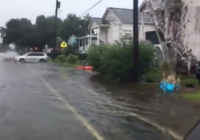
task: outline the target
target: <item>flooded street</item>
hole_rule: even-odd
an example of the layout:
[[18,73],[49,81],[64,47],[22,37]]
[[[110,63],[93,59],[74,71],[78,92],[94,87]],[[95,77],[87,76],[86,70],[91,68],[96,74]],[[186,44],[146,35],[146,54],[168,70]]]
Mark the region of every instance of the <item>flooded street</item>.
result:
[[[187,105],[188,109],[182,106],[188,104],[181,100],[178,106],[173,105],[179,99],[156,92],[154,90],[147,92],[133,92],[132,86],[118,86],[107,83],[103,83],[90,72],[85,72],[81,70],[77,70],[72,68],[60,67],[50,63],[24,64],[7,62],[13,54],[0,54],[0,96],[0,139],[5,140],[92,140],[176,140],[170,135],[174,134],[171,132],[163,134],[161,130],[165,128],[175,128],[179,135],[185,135],[195,122],[199,119],[197,116],[199,108]],[[188,116],[190,116],[190,120],[187,125]],[[176,114],[177,107],[180,112]],[[145,87],[139,87],[142,89]]]

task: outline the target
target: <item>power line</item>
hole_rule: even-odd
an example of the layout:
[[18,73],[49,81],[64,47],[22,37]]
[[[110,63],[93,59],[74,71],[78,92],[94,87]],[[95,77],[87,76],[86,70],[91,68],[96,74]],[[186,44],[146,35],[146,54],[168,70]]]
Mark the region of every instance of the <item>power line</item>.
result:
[[[58,11],[58,14],[60,14],[60,17],[61,15],[64,20],[67,16],[67,14],[64,14],[63,16],[62,12],[63,12],[62,8]],[[73,0],[69,2],[68,5],[71,5],[74,1]],[[64,17],[64,15],[65,15],[65,16]]]
[[101,2],[103,1],[101,0],[99,1],[94,5],[84,12],[80,15],[80,17],[86,13],[97,5]]
[[58,14],[63,20],[67,17],[62,14],[62,10],[60,10],[59,9]]

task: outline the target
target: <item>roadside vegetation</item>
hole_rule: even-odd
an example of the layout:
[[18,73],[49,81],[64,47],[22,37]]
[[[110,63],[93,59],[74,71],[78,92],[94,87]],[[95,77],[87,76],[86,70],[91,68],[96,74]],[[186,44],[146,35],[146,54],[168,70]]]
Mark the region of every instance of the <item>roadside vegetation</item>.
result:
[[70,53],[67,57],[65,54],[62,54],[58,56],[54,61],[55,63],[65,66],[72,67],[76,67],[78,64],[78,56],[71,54]]
[[[132,77],[133,66],[132,55],[132,47],[133,43],[131,42],[129,43],[117,43],[113,45],[109,45],[91,46],[91,48],[89,51],[87,59],[90,65],[91,65],[95,68],[93,70],[97,72],[104,77],[109,80],[121,82],[124,82],[131,81]],[[147,43],[140,43],[140,68],[139,66],[140,76],[141,76],[149,72],[150,71],[154,71],[155,69],[154,68],[158,67],[157,64],[155,57],[154,48],[151,44]]]
[[55,58],[54,62],[63,66],[70,67],[76,67],[81,65],[82,64],[82,60],[86,60],[87,56],[86,54],[81,54],[77,53],[78,51],[78,47],[75,43],[74,45],[69,45],[65,50],[64,48],[63,53]]
[[200,92],[198,90],[200,90],[199,87],[197,91],[193,92],[183,93],[181,96],[185,99],[190,101],[195,104],[200,105]]

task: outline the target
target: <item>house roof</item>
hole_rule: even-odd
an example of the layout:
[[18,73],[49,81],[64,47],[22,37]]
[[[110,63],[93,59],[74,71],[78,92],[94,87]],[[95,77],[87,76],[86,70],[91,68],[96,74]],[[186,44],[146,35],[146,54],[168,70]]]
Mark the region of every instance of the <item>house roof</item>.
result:
[[[117,18],[121,21],[125,23],[133,23],[133,9],[116,8],[115,8],[110,7],[106,10],[112,11],[111,12],[116,15]],[[152,20],[151,16],[147,15],[144,15],[144,23],[148,23],[153,24],[153,20]],[[142,14],[139,10],[139,13],[138,18],[139,18],[138,22],[141,23],[142,19],[141,16],[142,18]]]
[[[106,16],[109,13],[107,12],[112,12],[121,22],[126,23],[133,23],[133,9],[118,8],[108,7],[102,18],[94,17],[92,18],[90,23],[88,27],[90,26],[92,21],[96,23],[98,25],[104,24],[103,20]],[[144,23],[154,24],[153,23],[153,21],[150,15],[144,15]],[[139,17],[138,22],[141,23],[142,21],[142,12],[139,11],[138,14],[139,12],[138,19]],[[143,4],[144,6],[144,3]]]
[[99,18],[95,17],[91,19],[95,22],[95,23],[99,25],[104,23],[102,23],[102,18]]
[[102,18],[94,17],[92,17],[90,22],[88,26],[88,30],[94,21],[97,25],[99,25],[104,24],[102,22]]

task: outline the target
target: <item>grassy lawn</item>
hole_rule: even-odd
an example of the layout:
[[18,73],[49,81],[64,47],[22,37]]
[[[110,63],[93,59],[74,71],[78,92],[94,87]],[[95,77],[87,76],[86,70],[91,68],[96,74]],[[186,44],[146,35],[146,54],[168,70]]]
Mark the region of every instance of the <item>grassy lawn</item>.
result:
[[[196,79],[195,75],[191,75],[187,76],[183,75],[177,75],[180,77],[181,83],[186,84],[198,84],[198,80]],[[150,72],[146,74],[145,73],[145,77],[153,80],[156,82],[160,82],[161,81],[163,77],[161,72],[156,72],[158,73],[154,72]]]
[[162,79],[162,73],[160,72],[161,73],[157,72],[150,72],[146,74],[145,73],[145,77],[153,80],[157,82],[160,82]]
[[61,62],[54,60],[56,61],[52,61],[52,59],[49,59],[48,61],[49,63],[53,63],[63,66],[67,67],[71,67],[76,68],[77,66],[81,66],[81,64],[80,63],[70,64],[66,62]]
[[76,67],[81,65],[77,63],[75,64],[71,64],[64,62],[66,63],[57,62],[53,62],[62,66],[69,67],[77,68]]
[[193,93],[185,93],[181,95],[182,97],[193,102],[193,103],[200,104],[200,91]]
[[76,64],[62,63],[64,64],[60,64],[67,67],[72,67],[77,68],[75,67],[79,66],[81,65],[76,63]]
[[192,78],[188,77],[188,78],[181,79],[181,82],[185,84],[198,84],[198,80],[196,78]]
[[141,83],[138,84],[141,85],[145,85],[149,86],[154,85],[159,86],[161,84],[158,82],[149,83],[145,82],[141,82]]

